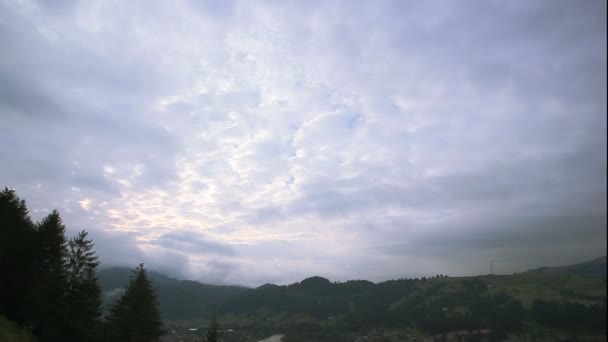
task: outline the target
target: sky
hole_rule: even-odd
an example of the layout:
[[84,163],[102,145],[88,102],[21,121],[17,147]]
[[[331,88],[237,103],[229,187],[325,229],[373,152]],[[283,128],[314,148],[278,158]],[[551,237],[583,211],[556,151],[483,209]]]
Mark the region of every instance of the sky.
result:
[[0,186],[14,188],[26,202],[35,221],[58,208],[70,236],[83,229],[90,232],[104,266],[136,266],[141,263],[172,276],[210,283],[256,286],[266,283],[288,284],[316,274],[333,280],[368,279],[372,281],[437,274],[460,275],[488,274],[491,260],[497,273],[507,274],[541,266],[558,266],[606,255],[606,137],[607,113],[606,0],[424,1],[66,1],[0,0]]

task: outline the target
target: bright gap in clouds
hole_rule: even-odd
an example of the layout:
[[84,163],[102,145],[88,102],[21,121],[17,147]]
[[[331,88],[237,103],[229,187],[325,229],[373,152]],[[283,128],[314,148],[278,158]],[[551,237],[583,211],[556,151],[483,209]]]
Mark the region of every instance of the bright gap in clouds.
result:
[[136,265],[141,262],[172,275],[209,282],[257,285],[268,282],[289,283],[316,274],[335,280],[362,278],[373,280],[441,273],[455,275],[486,273],[488,260],[493,260],[498,273],[518,272],[530,267],[576,262],[606,254],[606,4],[602,1],[462,1],[379,1],[356,3],[347,1],[297,2],[184,1],[168,3],[20,1],[0,4],[0,127],[0,179],[26,199],[36,219],[53,208],[59,209],[72,233],[82,229],[90,230],[105,265]]

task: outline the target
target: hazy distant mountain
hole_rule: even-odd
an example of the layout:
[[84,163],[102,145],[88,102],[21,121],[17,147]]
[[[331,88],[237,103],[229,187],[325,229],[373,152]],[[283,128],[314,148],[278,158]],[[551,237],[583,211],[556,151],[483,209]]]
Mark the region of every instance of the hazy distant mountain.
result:
[[[446,307],[455,306],[468,307],[478,302],[480,293],[496,294],[502,290],[529,307],[534,299],[549,300],[557,298],[576,301],[582,298],[588,301],[603,302],[606,296],[605,287],[601,279],[606,279],[606,256],[578,264],[559,267],[543,267],[525,272],[518,276],[487,276],[456,278],[438,277],[415,279],[401,279],[375,283],[364,280],[355,280],[334,283],[322,277],[314,276],[290,285],[265,284],[255,289],[237,286],[208,285],[193,281],[175,279],[154,271],[149,271],[149,276],[157,289],[162,314],[164,319],[187,319],[208,316],[213,313],[251,313],[263,310],[293,314],[304,314],[321,319],[329,317],[340,317],[353,322],[382,320],[409,319],[428,310],[442,310]],[[108,268],[100,271],[100,284],[104,292],[104,301],[106,305],[118,298],[131,273],[129,268]],[[575,280],[569,280],[567,288],[557,288],[551,284],[572,276],[578,276]],[[578,277],[597,278],[592,287]],[[530,288],[536,289],[531,294]]]
[[[168,319],[174,319],[198,317],[204,317],[216,311],[223,304],[230,299],[250,289],[239,286],[224,286],[204,284],[194,281],[175,279],[154,271],[148,271],[148,275],[156,288],[163,318]],[[104,304],[109,305],[122,294],[122,290],[127,283],[132,271],[127,267],[115,267],[101,270],[99,274],[100,282],[104,295]]]
[[607,273],[606,266],[607,268],[607,258],[606,256],[575,264],[557,267],[541,267],[524,272],[529,274],[550,275],[575,275],[583,277],[606,279]]

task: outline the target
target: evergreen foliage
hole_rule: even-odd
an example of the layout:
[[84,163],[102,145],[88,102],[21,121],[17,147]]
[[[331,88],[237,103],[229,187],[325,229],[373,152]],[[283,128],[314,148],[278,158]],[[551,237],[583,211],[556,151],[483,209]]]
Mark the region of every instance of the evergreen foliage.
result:
[[100,325],[102,313],[101,306],[101,289],[98,282],[97,269],[100,263],[96,254],[93,250],[94,245],[92,240],[87,239],[88,233],[82,230],[78,235],[69,241],[70,254],[67,266],[67,276],[66,305],[68,309],[68,327],[65,341],[95,341],[101,333]]
[[32,286],[36,283],[36,265],[35,254],[36,248],[33,243],[36,233],[34,226],[28,215],[28,211],[25,201],[19,198],[14,190],[5,188],[0,194],[0,314],[19,324],[29,324],[31,319],[28,307],[29,297]]
[[68,257],[68,244],[65,235],[66,229],[58,212],[54,210],[37,225],[37,232],[38,260],[37,281],[31,292],[31,302],[37,304],[32,307],[33,320],[35,324],[35,334],[45,341],[63,341],[67,325],[66,317],[68,313],[65,304],[65,290],[67,286],[67,278],[66,269]]
[[142,263],[133,272],[132,276],[123,296],[110,308],[110,314],[108,318],[108,332],[109,341],[140,342],[150,342],[157,341],[160,337],[164,335],[160,318],[160,311],[155,292],[146,274],[146,270]]
[[532,306],[531,315],[533,320],[540,324],[553,327],[558,328],[582,331],[592,331],[605,334],[607,325],[606,322],[607,316],[606,305],[605,303],[586,306],[578,303],[555,303],[539,300],[535,300]]
[[[155,290],[161,309],[162,318],[172,320],[188,319],[194,317],[206,317],[215,312],[221,311],[223,306],[238,295],[246,292],[251,289],[240,286],[211,285],[189,280],[178,280],[157,272],[148,270],[147,276],[154,284]],[[99,271],[100,285],[104,291],[113,291],[122,287],[129,282],[132,269],[124,267],[103,268]],[[117,299],[106,296],[103,301],[107,308]]]
[[216,342],[220,341],[220,332],[219,325],[215,316],[214,316],[211,321],[210,325],[207,330],[203,340],[205,342]]

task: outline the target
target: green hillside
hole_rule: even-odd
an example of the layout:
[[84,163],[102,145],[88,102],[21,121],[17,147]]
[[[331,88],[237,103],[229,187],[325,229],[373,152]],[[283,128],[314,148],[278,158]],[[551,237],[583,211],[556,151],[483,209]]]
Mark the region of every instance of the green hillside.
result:
[[9,321],[4,317],[0,315],[0,342],[35,342],[36,340],[28,333],[19,327],[15,324]]
[[586,277],[602,279],[606,279],[607,271],[607,259],[606,256],[598,258],[592,260],[570,265],[557,267],[541,267],[524,272],[529,274],[544,275],[573,275],[582,277]]
[[587,305],[606,302],[607,291],[605,279],[592,278],[566,274],[549,274],[521,273],[523,274],[509,275],[484,276],[478,277],[493,287],[487,290],[490,293],[504,291],[515,299],[521,302],[524,308],[530,308],[534,300],[540,300],[552,302],[568,302],[579,303]]
[[[357,332],[380,330],[404,333],[405,329],[411,334],[433,335],[465,330],[491,330],[498,340],[508,334],[553,331],[562,332],[554,336],[577,336],[584,333],[590,336],[604,336],[606,328],[606,280],[566,275],[553,276],[543,275],[519,274],[519,275],[464,277],[440,277],[416,279],[401,279],[376,283],[360,280],[333,283],[321,277],[310,277],[298,283],[282,286],[267,284],[254,290],[244,292],[222,306],[220,320],[225,326],[243,331],[275,333],[281,332],[291,336],[290,340],[313,341],[352,341]],[[205,326],[205,320],[195,320],[172,322],[172,326],[183,328]]]
[[476,300],[489,300],[493,298],[506,296],[522,305],[522,309],[530,309],[534,301],[579,303],[585,305],[601,304],[606,302],[606,291],[605,280],[566,275],[547,276],[541,275],[520,274],[520,275],[497,276],[493,275],[473,277],[448,277],[421,279],[404,279],[387,281],[376,284],[365,281],[350,281],[343,283],[332,283],[325,279],[317,277],[307,279],[299,283],[285,286],[266,286],[244,293],[228,303],[223,308],[228,312],[253,312],[263,308],[282,312],[305,313],[322,319],[332,316],[339,316],[352,318],[370,316],[362,321],[377,320],[386,321],[397,320],[398,313],[403,313],[404,308],[410,311],[420,308],[469,307]]
[[[193,317],[201,317],[206,316],[213,312],[218,310],[225,302],[248,290],[248,288],[237,286],[223,286],[204,284],[198,282],[186,280],[178,280],[159,273],[151,271],[149,275],[155,286],[163,318],[168,319],[185,319]],[[107,306],[120,296],[121,290],[128,281],[131,271],[130,269],[121,267],[103,269],[99,273],[99,281],[104,293],[104,305]]]
[[[362,280],[335,282],[316,276],[288,285],[266,284],[255,289],[231,286],[217,286],[177,280],[158,273],[149,272],[158,292],[161,310],[171,329],[187,332],[190,327],[202,328],[208,324],[207,318],[213,313],[219,314],[221,324],[239,332],[225,337],[225,341],[240,341],[247,336],[260,337],[278,332],[288,333],[288,340],[315,341],[352,341],[358,332],[382,330],[399,334],[427,336],[458,331],[491,331],[498,340],[510,334],[544,334],[548,331],[558,332],[553,336],[604,336],[606,329],[606,279],[577,275],[572,272],[527,272],[511,275],[489,275],[470,277],[448,277],[442,275],[430,278],[390,280],[378,283]],[[100,271],[100,282],[107,293],[118,288],[130,276],[127,269],[116,268]]]

